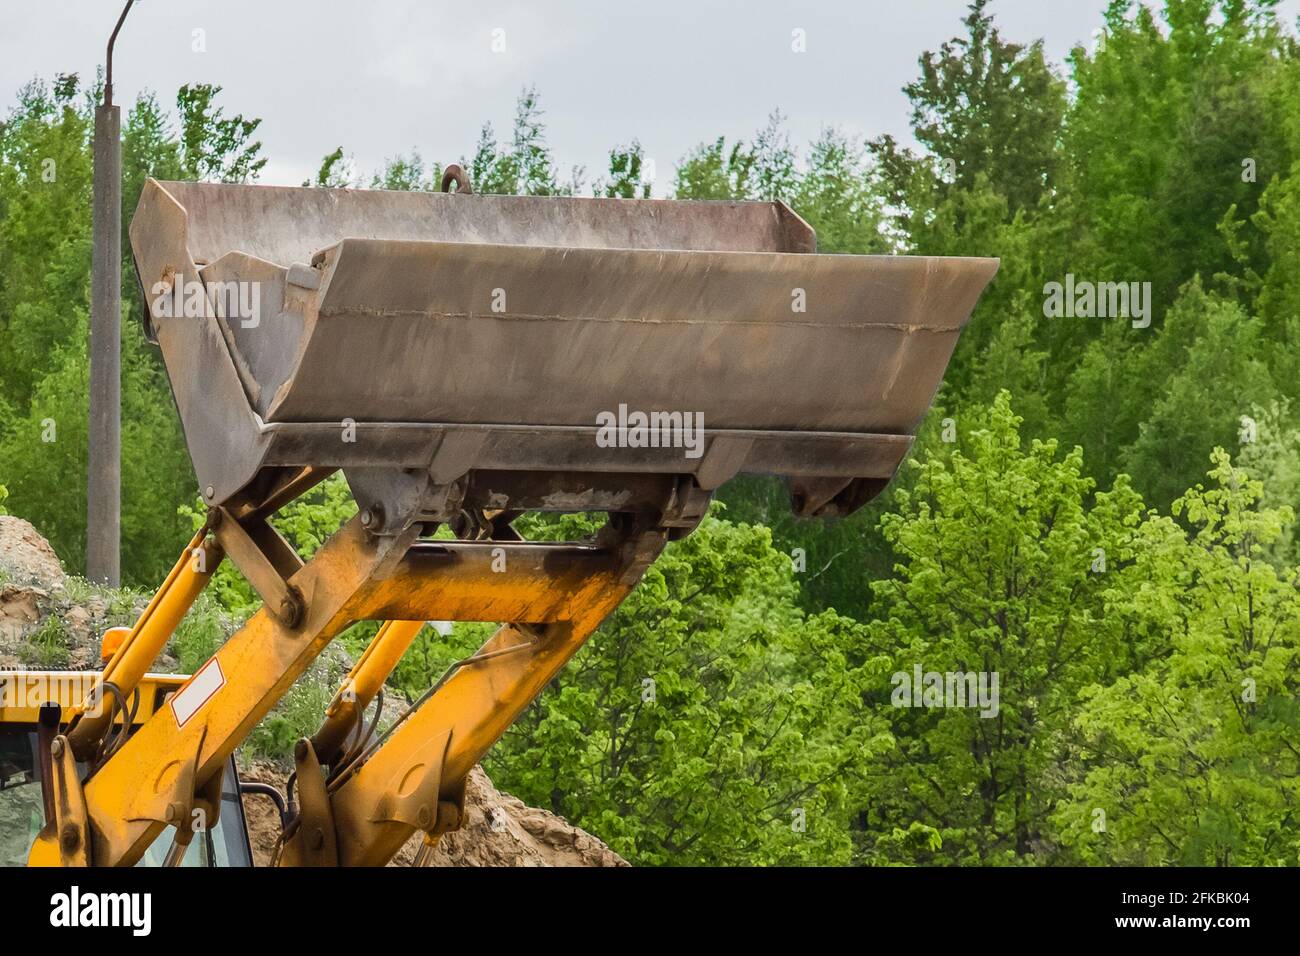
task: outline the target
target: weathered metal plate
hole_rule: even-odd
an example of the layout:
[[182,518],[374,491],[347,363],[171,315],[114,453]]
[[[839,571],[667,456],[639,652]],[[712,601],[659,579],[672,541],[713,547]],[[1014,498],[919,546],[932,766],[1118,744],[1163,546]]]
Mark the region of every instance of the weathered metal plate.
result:
[[[963,325],[997,267],[997,260],[817,255],[809,227],[781,203],[706,203],[405,193],[149,182],[130,230],[138,271],[147,293],[155,280],[255,283],[260,291],[260,317],[173,318],[151,313],[199,476],[218,504],[248,485],[266,468],[301,466],[427,469],[439,483],[476,469],[694,474],[706,489],[742,470],[806,478],[889,478],[934,395]],[[704,444],[688,457],[681,448],[606,448],[596,441],[598,416],[621,408],[632,411],[684,413],[703,418]],[[350,441],[340,438],[346,422],[355,426]]]
[[968,260],[722,252],[652,251],[348,239],[320,253],[321,290],[306,297],[305,319],[232,332],[245,360],[275,355],[281,360],[259,383],[258,411],[268,422],[337,420],[552,425],[594,425],[598,413],[620,408],[701,413],[706,428],[908,433],[925,413],[963,325],[991,273],[986,263]]
[[535,197],[240,185],[160,181],[159,185],[187,212],[189,249],[196,263],[203,266],[234,250],[281,264],[309,261],[314,253],[345,238],[470,242],[601,248],[675,249],[720,251],[814,252],[815,236],[811,228],[783,204],[727,201],[693,202],[555,197]]

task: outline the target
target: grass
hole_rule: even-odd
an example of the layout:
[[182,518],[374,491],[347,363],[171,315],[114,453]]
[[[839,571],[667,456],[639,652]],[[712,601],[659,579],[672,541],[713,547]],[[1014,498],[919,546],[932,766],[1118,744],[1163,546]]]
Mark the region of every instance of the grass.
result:
[[99,589],[83,577],[68,575],[63,582],[63,592],[69,602],[76,605],[85,606],[89,603],[90,599],[100,593]]
[[250,756],[282,760],[290,754],[298,738],[311,736],[319,727],[329,703],[343,676],[342,670],[335,676],[324,661],[317,659],[280,700],[273,711],[254,728],[241,749]]
[[103,593],[107,599],[107,607],[106,614],[108,627],[127,626],[132,626],[137,618],[137,604],[141,597],[141,593],[127,589],[116,590],[110,589],[104,589]]
[[192,673],[218,650],[237,624],[212,595],[203,592],[178,626],[171,640],[171,651],[177,659],[180,671],[187,674]]
[[71,640],[62,621],[57,615],[51,614],[45,620],[27,639],[19,650],[19,658],[25,666],[37,669],[47,669],[65,667],[71,662]]

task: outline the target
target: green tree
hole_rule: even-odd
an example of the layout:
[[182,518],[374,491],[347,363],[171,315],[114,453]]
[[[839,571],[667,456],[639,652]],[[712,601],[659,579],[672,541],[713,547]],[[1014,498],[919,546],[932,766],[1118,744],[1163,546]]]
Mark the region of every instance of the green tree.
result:
[[1300,700],[1296,664],[1300,641],[1300,570],[1280,572],[1263,557],[1294,517],[1291,508],[1261,509],[1262,487],[1216,448],[1209,489],[1198,485],[1177,502],[1173,511],[1191,525],[1190,535],[1169,518],[1151,517],[1140,528],[1131,565],[1121,570],[1106,601],[1112,610],[1166,636],[1166,650],[1137,672],[1086,687],[1076,725],[1083,738],[1078,757],[1084,770],[1057,814],[1064,838],[1083,862],[1119,865],[1297,865],[1300,861]]
[[593,189],[593,196],[611,198],[650,198],[652,183],[645,179],[643,148],[635,138],[629,146],[617,146],[609,152],[609,181],[597,181]]
[[[1071,252],[1074,271],[1102,279],[1135,277],[1152,283],[1162,309],[1175,301],[1179,289],[1198,273],[1204,280],[1235,269],[1232,251],[1217,226],[1231,209],[1235,219],[1250,219],[1258,208],[1263,184],[1288,168],[1292,160],[1287,131],[1295,100],[1283,83],[1286,71],[1294,71],[1294,47],[1278,30],[1271,0],[1166,0],[1160,10],[1128,0],[1112,0],[1104,17],[1104,42],[1094,53],[1076,49],[1071,59],[1075,96],[1066,119],[1065,140],[1076,232]],[[1245,161],[1252,163],[1253,175],[1245,175]]]
[[[85,542],[88,370],[85,316],[82,312],[80,334],[59,351],[56,368],[39,381],[23,413],[9,423],[0,450],[4,471],[3,478],[10,491],[10,510],[30,521],[51,542],[66,568],[84,568]],[[184,542],[176,544],[177,553]]]
[[57,366],[56,348],[72,339],[88,308],[89,282],[90,165],[89,146],[91,123],[88,105],[78,102],[76,76],[61,77],[53,89],[36,80],[19,91],[18,102],[0,127],[0,343],[0,396],[17,414],[22,412],[37,383]]
[[[1062,171],[1061,130],[1067,107],[1066,86],[1044,57],[1041,41],[1025,45],[1004,40],[983,0],[974,0],[964,21],[965,33],[920,56],[920,76],[903,89],[910,102],[912,132],[925,151],[921,156],[900,146],[891,135],[871,141],[881,191],[892,216],[885,228],[901,249],[914,254],[1001,257],[1001,272],[981,301],[960,342],[946,380],[946,393],[954,403],[991,401],[987,384],[973,390],[972,378],[1009,314],[1020,316],[1017,336],[1027,347],[1042,346],[1052,358],[1052,329],[1041,325],[1030,330],[1025,322],[1046,277],[1056,273],[1061,234],[1068,234],[1070,220],[1054,211]],[[1008,345],[1004,334],[998,348]],[[1047,370],[1062,367],[1048,362]]]
[[499,785],[598,834],[629,859],[644,864],[832,863],[848,861],[847,782],[851,770],[887,744],[879,723],[862,708],[860,687],[869,666],[846,653],[861,625],[832,613],[807,618],[794,607],[790,557],[773,550],[768,530],[709,517],[691,537],[670,546],[635,591],[488,756],[485,766]]
[[1276,379],[1285,393],[1293,399],[1300,399],[1300,316],[1300,162],[1284,177],[1275,177],[1261,199],[1259,209],[1250,220],[1260,235],[1264,253],[1253,258],[1238,251],[1248,284],[1256,289],[1255,308],[1266,327],[1266,338],[1276,345],[1270,356]]
[[[86,467],[86,392],[90,237],[90,129],[95,90],[82,91],[76,76],[62,76],[52,86],[29,84],[0,131],[0,477],[11,490],[10,508],[37,524],[70,569],[83,565]],[[138,320],[143,306],[128,243],[124,240],[122,349],[123,459],[122,557],[125,580],[152,587],[172,564],[187,536],[185,523],[166,502],[184,501],[194,493],[194,483],[165,373],[156,350],[144,343]],[[225,120],[213,101],[217,88],[205,87],[181,91],[190,111],[181,115],[181,126],[192,139],[187,147],[178,139],[152,94],[143,94],[127,113],[123,127],[123,222],[125,230],[147,177],[180,178],[194,168],[226,178],[257,172],[256,145],[245,142],[256,121]],[[234,157],[218,152],[230,146]]]
[[546,137],[543,113],[536,90],[532,87],[523,89],[517,101],[511,142],[507,150],[498,146],[491,123],[486,123],[482,128],[474,157],[467,165],[473,187],[477,192],[516,195],[573,195],[581,177],[581,170],[574,169],[569,183],[561,183]]
[[401,154],[385,161],[384,168],[372,177],[369,187],[393,190],[430,192],[440,190],[442,169],[439,163],[426,164],[418,150],[413,150],[409,155]]
[[970,190],[982,173],[994,191],[1007,199],[1011,210],[1034,207],[1052,185],[1059,162],[1058,139],[1066,105],[1065,85],[1045,59],[1041,40],[1026,46],[1004,41],[987,10],[989,0],[973,0],[965,21],[966,35],[945,42],[937,53],[927,52],[920,57],[921,76],[903,89],[912,104],[912,128],[919,142],[929,151],[953,187]]
[[[1010,863],[1050,857],[1050,817],[1061,791],[1053,776],[1076,692],[1100,679],[1122,675],[1143,654],[1143,648],[1098,625],[1108,581],[1117,566],[1132,559],[1132,539],[1141,501],[1122,479],[1111,492],[1093,494],[1093,482],[1083,475],[1079,448],[1059,458],[1055,441],[1022,443],[1019,421],[1005,392],[947,454],[937,450],[912,465],[921,474],[913,489],[897,493],[897,512],[882,517],[883,530],[899,554],[895,577],[874,584],[879,602],[878,618],[865,629],[859,656],[887,660],[868,699],[889,722],[897,745],[861,770],[866,782],[857,796],[864,809],[859,858],[866,862]],[[899,706],[888,674],[912,676],[918,666],[922,672],[983,674],[988,691],[997,680],[997,708]]]
[[324,156],[316,174],[312,179],[303,182],[303,186],[314,186],[328,188],[346,188],[350,186],[355,178],[352,161],[344,155],[343,147],[339,146],[333,151]]
[[752,154],[754,162],[752,188],[753,198],[769,201],[789,199],[799,180],[797,168],[797,154],[784,127],[785,115],[778,109],[770,113],[767,125],[757,133],[753,141]]
[[1164,508],[1195,482],[1201,464],[1214,446],[1237,445],[1242,415],[1247,414],[1253,404],[1265,402],[1277,392],[1263,358],[1263,324],[1246,314],[1238,304],[1206,294],[1197,282],[1190,285],[1170,312],[1156,342],[1145,349],[1140,360],[1131,366],[1141,386],[1142,408],[1146,409],[1135,440],[1121,453],[1120,466],[1132,476],[1136,487],[1153,503]]
[[806,170],[797,175],[791,168],[785,199],[817,232],[818,250],[824,252],[854,254],[882,254],[892,251],[884,230],[883,196],[875,180],[868,158],[860,144],[837,129],[827,127],[811,146]]
[[754,154],[748,150],[743,142],[736,142],[728,148],[724,137],[719,137],[715,142],[697,145],[677,167],[675,175],[674,194],[677,199],[751,199],[753,186],[751,180],[755,159]]
[[214,102],[222,87],[210,84],[186,84],[181,87],[177,96],[177,105],[180,116],[180,144],[182,168],[187,179],[240,183],[255,180],[268,160],[260,155],[262,144],[252,138],[261,123],[260,118],[245,119],[241,113],[226,118],[223,108],[216,106]]
[[[123,203],[122,224],[123,228],[122,245],[125,260],[130,260],[129,228],[131,216],[137,204],[145,182],[150,177],[162,180],[176,180],[184,177],[180,147],[168,115],[152,92],[143,92],[126,114],[122,137]],[[139,304],[139,290],[130,262],[124,261],[123,295],[130,298],[132,308]]]
[[[1277,509],[1300,501],[1300,424],[1290,400],[1283,398],[1250,409],[1241,422],[1244,440],[1237,460],[1243,470],[1261,480],[1264,492],[1262,507]],[[1294,522],[1284,529],[1280,538],[1264,551],[1267,556],[1276,567],[1300,565],[1300,525]]]

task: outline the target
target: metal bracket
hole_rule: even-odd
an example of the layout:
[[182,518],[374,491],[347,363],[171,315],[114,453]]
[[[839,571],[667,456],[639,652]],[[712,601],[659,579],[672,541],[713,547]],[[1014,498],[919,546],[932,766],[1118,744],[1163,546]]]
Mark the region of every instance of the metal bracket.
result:
[[224,508],[213,508],[210,513],[213,533],[228,556],[262,599],[266,607],[288,628],[296,628],[306,611],[302,593],[286,580],[303,566],[302,560],[284,538],[262,517],[253,518],[246,526],[238,521]]
[[436,839],[448,832],[459,830],[466,820],[465,807],[467,778],[462,778],[459,783],[452,787],[452,800],[443,799],[439,801],[437,825],[435,829],[428,834],[431,839]]
[[49,748],[51,793],[46,798],[47,807],[53,808],[53,817],[47,819],[29,853],[28,865],[43,866],[86,867],[90,865],[91,836],[87,803],[79,777],[75,757],[65,735],[57,735],[52,741]]
[[660,526],[669,532],[669,540],[679,540],[689,535],[706,516],[712,500],[713,492],[702,488],[693,476],[682,476],[674,489],[672,498],[661,517]]
[[[433,835],[459,826],[461,814],[459,806],[449,802],[450,809],[455,811],[454,819],[440,806],[439,795],[442,773],[451,735],[449,731],[433,737],[391,780],[383,797],[376,806],[370,820],[375,823],[396,822]],[[463,783],[461,801],[463,806]]]
[[334,867],[338,865],[337,839],[330,800],[326,787],[325,776],[314,748],[308,739],[302,738],[296,744],[294,754],[300,807],[287,826],[296,830],[297,839],[288,839],[292,834],[287,831],[280,865],[301,866]]
[[880,494],[891,481],[887,478],[816,478],[801,477],[786,479],[792,510],[798,517],[832,518],[843,517],[853,513]]
[[[183,760],[174,761],[163,767],[157,778],[154,791],[138,800],[129,819],[133,821],[151,821],[164,823],[176,827],[175,846],[187,847],[195,834],[215,825],[219,818],[224,767],[213,773],[201,787],[195,782],[207,731],[206,723],[199,737],[193,754]],[[196,811],[200,822],[196,828]],[[164,783],[170,776],[170,786]]]
[[465,494],[465,481],[460,479],[444,483],[435,482],[427,470],[372,467],[344,468],[346,479],[361,512],[363,525],[370,534],[395,535],[405,530],[417,521],[432,522],[445,522],[459,514]]

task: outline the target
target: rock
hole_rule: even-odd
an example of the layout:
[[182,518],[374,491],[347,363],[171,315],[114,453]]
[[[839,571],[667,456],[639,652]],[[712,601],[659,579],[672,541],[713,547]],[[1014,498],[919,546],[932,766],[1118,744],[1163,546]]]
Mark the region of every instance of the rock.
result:
[[62,566],[52,547],[26,520],[14,516],[0,515],[0,566],[11,579],[29,582],[37,582],[50,587],[62,582],[65,576]]
[[40,606],[48,595],[44,590],[32,586],[16,584],[2,584],[0,588],[0,643],[10,643],[18,640],[24,632],[40,620]]
[[88,610],[79,606],[73,606],[63,614],[62,619],[68,631],[73,637],[83,640],[90,638],[92,634],[93,617]]

